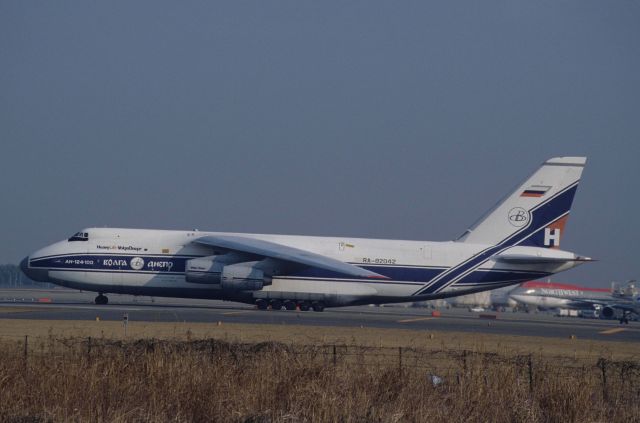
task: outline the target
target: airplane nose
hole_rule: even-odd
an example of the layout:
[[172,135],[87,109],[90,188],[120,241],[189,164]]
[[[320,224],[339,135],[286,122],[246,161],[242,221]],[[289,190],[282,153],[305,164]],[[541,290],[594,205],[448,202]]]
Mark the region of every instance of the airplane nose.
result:
[[37,269],[29,267],[29,255],[20,262],[20,267],[23,273],[30,279],[34,281],[43,282],[49,282],[48,271],[44,269]]
[[24,258],[23,258],[21,262],[20,263],[20,267],[23,273],[27,276],[29,276],[27,272],[28,272],[28,268],[29,258],[28,256]]

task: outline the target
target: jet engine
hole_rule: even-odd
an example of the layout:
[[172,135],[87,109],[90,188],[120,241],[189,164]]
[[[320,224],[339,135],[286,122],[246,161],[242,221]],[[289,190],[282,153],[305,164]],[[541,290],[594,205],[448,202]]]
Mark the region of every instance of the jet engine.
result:
[[265,275],[263,270],[259,268],[259,262],[249,262],[223,266],[221,277],[221,281],[222,289],[235,290],[259,290],[263,288],[263,286],[271,284],[271,277]]
[[601,313],[602,316],[608,319],[614,317],[615,311],[612,307],[608,306],[606,306],[602,308]]
[[251,261],[237,262],[238,257],[227,255],[218,255],[191,259],[186,262],[185,275],[186,281],[192,283],[221,285],[221,289],[232,290],[260,290],[266,285],[270,285],[272,280],[270,275],[265,274],[265,270],[272,274],[273,269],[267,261]]
[[221,284],[221,275],[223,268],[226,264],[225,262],[221,262],[218,256],[211,256],[192,259],[186,262],[185,272],[186,282],[205,284]]

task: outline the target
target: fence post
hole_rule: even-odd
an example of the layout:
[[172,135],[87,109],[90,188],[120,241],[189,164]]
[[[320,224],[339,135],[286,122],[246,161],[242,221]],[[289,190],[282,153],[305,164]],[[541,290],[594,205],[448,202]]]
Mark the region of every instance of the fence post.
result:
[[598,367],[600,367],[602,375],[603,400],[607,401],[607,381],[606,368],[607,366],[606,359],[602,358],[601,357],[598,361]]
[[25,335],[24,342],[24,366],[25,370],[27,370],[28,358],[28,335]]
[[337,363],[337,353],[336,346],[334,343],[333,348],[333,352],[332,350],[333,356],[333,366],[336,367]]
[[620,367],[620,378],[621,382],[620,383],[622,390],[623,393],[628,391],[625,389],[625,385],[626,377],[627,367],[626,363],[620,363],[622,364]]
[[92,337],[91,339],[90,335],[87,340],[87,362],[90,363],[91,359]]
[[532,354],[529,354],[528,362],[528,366],[529,382],[530,393],[533,393],[533,363]]
[[402,347],[398,347],[399,357],[398,355],[399,362],[398,360],[399,367],[399,371],[401,375],[402,373]]

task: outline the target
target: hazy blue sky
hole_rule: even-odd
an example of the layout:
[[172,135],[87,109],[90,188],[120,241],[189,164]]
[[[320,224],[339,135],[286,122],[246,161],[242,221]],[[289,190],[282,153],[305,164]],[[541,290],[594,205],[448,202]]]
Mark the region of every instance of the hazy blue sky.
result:
[[455,238],[502,195],[547,158],[556,155],[588,155],[588,162],[562,247],[602,260],[555,277],[559,281],[599,284],[639,277],[640,87],[640,2],[636,1],[336,1],[298,1],[214,1],[0,2],[0,234],[0,263],[15,262],[32,251],[87,226],[137,227],[442,240]]

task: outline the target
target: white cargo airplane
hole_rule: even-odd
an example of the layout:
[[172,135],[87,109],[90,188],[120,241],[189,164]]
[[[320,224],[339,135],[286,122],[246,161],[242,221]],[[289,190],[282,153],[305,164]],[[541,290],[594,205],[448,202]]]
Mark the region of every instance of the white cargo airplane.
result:
[[20,263],[24,273],[32,279],[78,289],[99,292],[95,304],[107,304],[105,293],[217,299],[254,304],[260,309],[294,309],[322,311],[326,307],[418,301],[450,297],[501,287],[543,277],[572,268],[591,259],[559,249],[565,225],[586,159],[582,157],[560,157],[548,160],[521,185],[455,241],[439,242],[368,239],[344,237],[318,237],[182,231],[98,228],[84,229],[69,238],[36,251]]

